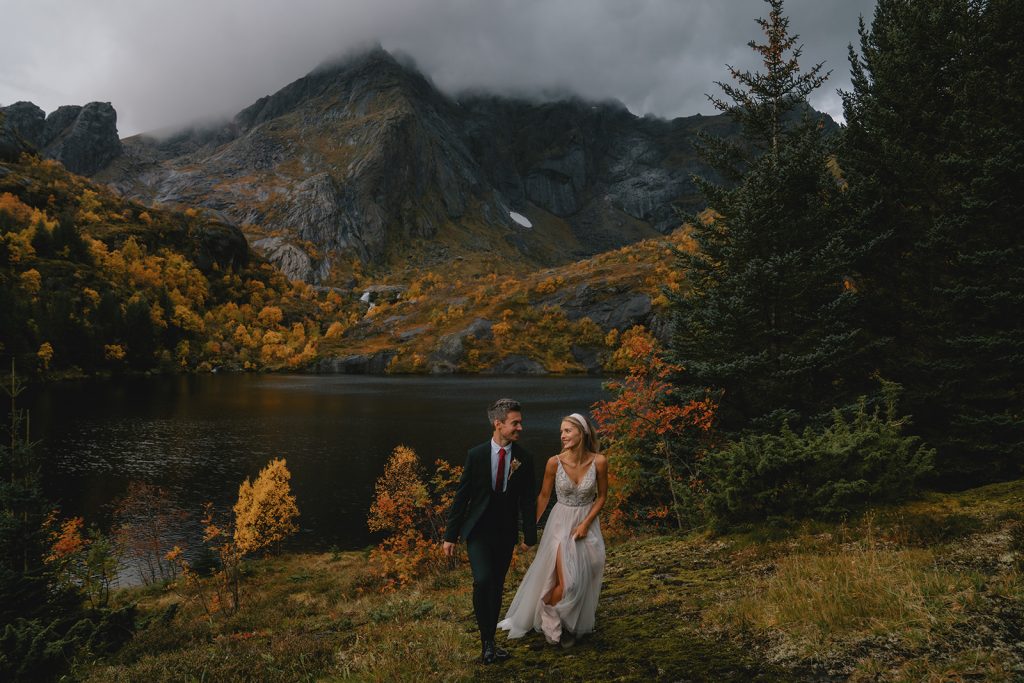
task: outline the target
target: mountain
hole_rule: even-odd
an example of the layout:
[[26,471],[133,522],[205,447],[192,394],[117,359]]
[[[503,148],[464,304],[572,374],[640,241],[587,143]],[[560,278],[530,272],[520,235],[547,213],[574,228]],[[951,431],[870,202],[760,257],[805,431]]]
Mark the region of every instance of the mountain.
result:
[[622,104],[574,99],[543,104],[476,93],[455,99],[440,93],[422,74],[379,47],[341,61],[327,64],[241,111],[229,123],[190,129],[168,137],[141,134],[122,141],[123,153],[93,176],[129,198],[161,204],[204,207],[216,217],[243,229],[253,246],[292,278],[325,285],[348,282],[353,268],[404,266],[423,270],[459,260],[475,264],[499,261],[515,273],[566,263],[672,230],[681,223],[677,209],[700,209],[700,200],[689,178],[692,173],[708,173],[694,155],[690,142],[699,129],[727,133],[731,124],[721,117],[692,117],[667,121],[633,116]]

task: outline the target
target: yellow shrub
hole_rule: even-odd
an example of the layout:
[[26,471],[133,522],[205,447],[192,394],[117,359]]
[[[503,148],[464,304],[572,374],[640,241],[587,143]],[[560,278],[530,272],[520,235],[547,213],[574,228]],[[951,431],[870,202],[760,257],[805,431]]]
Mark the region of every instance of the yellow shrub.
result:
[[250,483],[248,478],[240,485],[238,500],[234,507],[235,519],[234,541],[239,551],[244,554],[251,553],[282,541],[299,530],[295,521],[299,514],[295,498],[291,492],[289,481],[291,476],[284,459],[274,459],[262,469],[254,482]]
[[258,315],[258,320],[261,324],[266,326],[279,324],[283,318],[283,312],[278,306],[264,306]]
[[329,326],[324,336],[328,339],[340,338],[347,327],[342,322],[338,321],[334,321]]
[[35,268],[24,271],[19,277],[22,289],[33,296],[39,293],[41,286],[41,275]]
[[54,354],[53,346],[48,342],[42,343],[37,352],[37,356],[43,369],[47,370]]
[[116,344],[104,345],[104,356],[106,360],[123,360],[125,356],[125,350],[123,346]]

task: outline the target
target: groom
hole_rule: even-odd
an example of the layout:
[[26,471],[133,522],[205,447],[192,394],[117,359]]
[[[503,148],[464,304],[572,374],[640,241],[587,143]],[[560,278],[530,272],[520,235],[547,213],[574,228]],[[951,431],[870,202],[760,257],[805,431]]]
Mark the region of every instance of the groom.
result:
[[489,409],[487,414],[493,429],[491,440],[469,450],[460,482],[449,512],[443,549],[449,558],[455,555],[456,543],[460,537],[466,540],[473,578],[473,605],[482,642],[482,660],[485,665],[508,658],[510,654],[494,642],[501,604],[504,581],[518,536],[518,523],[521,516],[525,547],[535,545],[537,541],[533,461],[529,453],[516,444],[523,429],[520,403],[511,399],[499,399]]

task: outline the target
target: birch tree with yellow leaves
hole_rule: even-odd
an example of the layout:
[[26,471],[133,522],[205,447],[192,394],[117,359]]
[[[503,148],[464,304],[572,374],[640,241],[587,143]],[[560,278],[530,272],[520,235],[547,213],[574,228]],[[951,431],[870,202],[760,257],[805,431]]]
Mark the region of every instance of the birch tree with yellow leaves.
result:
[[287,468],[285,459],[274,459],[262,469],[253,483],[248,478],[240,485],[238,500],[234,507],[235,519],[234,540],[238,550],[243,555],[257,551],[279,543],[298,530],[296,519],[299,513],[289,482],[291,475]]

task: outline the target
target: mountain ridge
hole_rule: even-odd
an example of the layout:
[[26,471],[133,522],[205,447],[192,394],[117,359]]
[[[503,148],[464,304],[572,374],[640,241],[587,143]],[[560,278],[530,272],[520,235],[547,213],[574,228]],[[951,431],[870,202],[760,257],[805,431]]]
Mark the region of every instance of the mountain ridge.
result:
[[[166,137],[140,134],[121,140],[122,153],[92,176],[130,199],[161,205],[203,207],[217,219],[241,227],[252,245],[291,278],[317,284],[340,285],[357,266],[388,270],[410,261],[431,269],[457,258],[507,260],[527,270],[567,263],[674,230],[681,222],[680,213],[697,211],[704,206],[690,175],[712,173],[697,157],[691,143],[700,129],[727,136],[734,125],[722,116],[696,116],[670,120],[636,117],[617,101],[591,102],[578,98],[541,103],[475,91],[452,97],[444,94],[409,63],[403,63],[379,46],[323,65],[239,111],[230,122],[193,127]],[[530,227],[511,218],[516,212]]]

